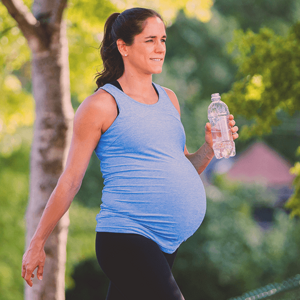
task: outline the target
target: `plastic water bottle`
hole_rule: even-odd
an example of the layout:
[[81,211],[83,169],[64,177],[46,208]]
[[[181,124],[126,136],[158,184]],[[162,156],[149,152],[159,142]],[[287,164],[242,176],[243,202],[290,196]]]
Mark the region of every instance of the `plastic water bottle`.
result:
[[212,103],[208,106],[208,118],[210,122],[213,142],[213,148],[216,159],[224,158],[228,158],[236,155],[235,144],[233,140],[232,133],[229,124],[229,110],[227,106],[224,102],[220,100],[221,98],[219,94],[220,93],[216,93],[211,95],[211,99]]

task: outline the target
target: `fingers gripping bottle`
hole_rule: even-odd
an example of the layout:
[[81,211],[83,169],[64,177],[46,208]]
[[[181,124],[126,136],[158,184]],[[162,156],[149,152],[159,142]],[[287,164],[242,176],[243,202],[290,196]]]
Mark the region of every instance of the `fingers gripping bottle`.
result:
[[208,118],[210,122],[213,142],[213,148],[216,159],[224,158],[228,158],[236,155],[235,144],[233,140],[232,133],[229,124],[229,111],[227,106],[224,102],[220,100],[221,98],[219,94],[220,93],[216,93],[211,95],[211,99],[212,103],[208,106]]

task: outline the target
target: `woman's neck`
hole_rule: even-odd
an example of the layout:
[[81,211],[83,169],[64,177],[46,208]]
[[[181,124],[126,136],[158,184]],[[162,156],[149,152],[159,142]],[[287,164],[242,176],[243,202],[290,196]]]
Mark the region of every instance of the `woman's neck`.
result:
[[142,78],[144,77],[129,77],[128,75],[124,74],[116,81],[118,81],[122,88],[123,92],[132,98],[137,100],[138,101],[145,103],[149,101],[152,103],[157,97],[157,93],[154,88],[152,84],[152,75]]

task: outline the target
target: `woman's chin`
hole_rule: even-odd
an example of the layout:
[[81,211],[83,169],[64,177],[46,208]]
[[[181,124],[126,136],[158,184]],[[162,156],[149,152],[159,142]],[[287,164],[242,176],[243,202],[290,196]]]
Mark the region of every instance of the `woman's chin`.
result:
[[162,73],[162,68],[156,70],[154,70],[152,74],[158,74]]

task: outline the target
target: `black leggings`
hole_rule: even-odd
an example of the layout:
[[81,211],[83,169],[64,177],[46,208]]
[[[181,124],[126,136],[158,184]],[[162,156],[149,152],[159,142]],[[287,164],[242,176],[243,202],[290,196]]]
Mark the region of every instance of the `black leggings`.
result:
[[109,278],[110,282],[106,300],[184,300],[179,288],[172,274],[171,270],[178,248],[174,253],[170,254],[162,252],[157,244],[153,241],[143,236],[137,234],[97,232],[96,239],[96,253],[99,264],[105,274]]

